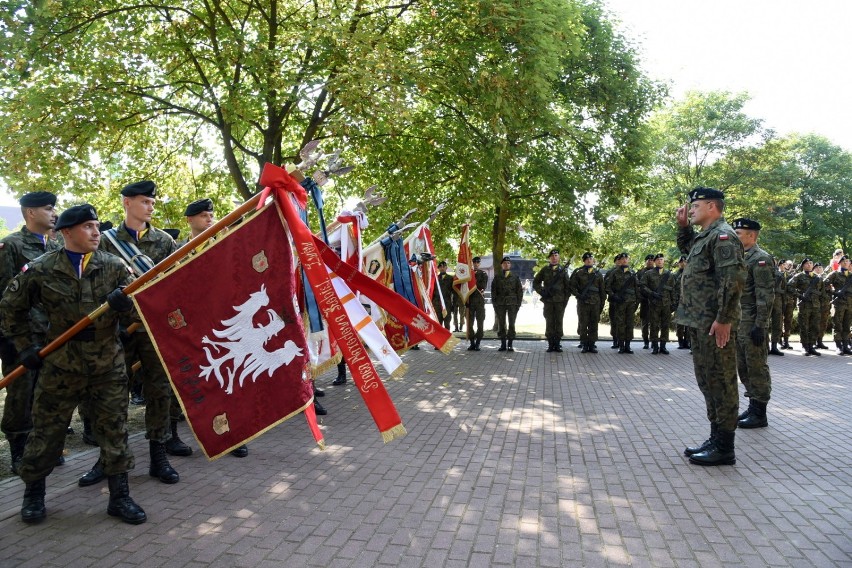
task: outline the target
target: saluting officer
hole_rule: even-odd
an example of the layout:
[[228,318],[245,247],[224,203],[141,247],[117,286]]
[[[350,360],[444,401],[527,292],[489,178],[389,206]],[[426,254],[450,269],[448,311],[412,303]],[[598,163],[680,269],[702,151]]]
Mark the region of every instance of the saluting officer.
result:
[[[145,523],[146,513],[130,498],[127,472],[134,467],[134,458],[128,444],[127,422],[128,384],[121,344],[118,338],[119,313],[131,312],[134,303],[120,289],[133,281],[130,272],[119,259],[98,249],[100,236],[96,211],[90,204],[68,208],[59,218],[55,228],[62,231],[65,248],[48,252],[34,261],[10,283],[0,303],[2,333],[14,341],[21,355],[21,363],[29,369],[41,370],[35,393],[33,409],[33,430],[27,442],[19,474],[26,485],[21,513],[23,522],[36,523],[46,518],[45,496],[46,480],[62,451],[66,430],[74,409],[81,401],[86,400],[94,434],[101,451],[101,464],[109,483],[108,514],[131,524]],[[41,345],[34,343],[29,315],[32,305],[42,305],[49,321],[46,340],[52,341],[106,301],[111,308],[45,359],[39,356]]]
[[496,315],[498,326],[498,336],[501,340],[499,351],[513,351],[513,341],[516,335],[515,330],[515,321],[523,300],[523,287],[518,276],[511,272],[511,259],[506,255],[501,262],[501,270],[495,273],[491,286],[491,296]]
[[749,400],[749,408],[738,417],[738,427],[748,429],[768,426],[767,407],[771,392],[771,378],[767,361],[768,355],[766,343],[776,287],[774,264],[770,255],[763,250],[757,243],[761,226],[759,222],[746,218],[733,219],[732,225],[741,241],[745,250],[744,259],[747,269],[747,276],[741,300],[742,315],[737,336],[737,360],[739,377],[745,388],[745,395]]
[[535,292],[541,296],[543,307],[543,313],[546,325],[545,334],[548,344],[547,352],[562,352],[561,341],[563,333],[563,325],[564,313],[570,294],[566,267],[560,266],[559,249],[552,249],[548,256],[548,264],[538,271],[534,278],[533,287]]

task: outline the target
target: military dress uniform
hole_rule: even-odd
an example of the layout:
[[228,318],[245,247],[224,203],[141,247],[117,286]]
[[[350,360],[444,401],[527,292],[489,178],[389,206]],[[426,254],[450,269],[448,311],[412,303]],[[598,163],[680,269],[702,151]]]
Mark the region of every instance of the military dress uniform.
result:
[[[738,427],[748,429],[768,426],[766,411],[771,392],[771,378],[767,360],[768,354],[766,343],[774,301],[776,284],[774,263],[771,256],[756,244],[745,252],[744,259],[747,269],[747,275],[741,299],[741,318],[737,338],[737,363],[739,378],[745,388],[745,395],[749,400],[748,409],[739,416]],[[745,218],[734,219],[732,227],[737,228],[759,231],[761,227],[757,221]]]
[[[838,270],[832,272],[826,279],[825,283],[830,292],[834,309],[833,322],[833,335],[838,355],[852,355],[852,342],[850,338],[850,327],[852,327],[852,277],[849,270],[841,266]],[[848,257],[842,256],[840,261],[845,263]]]
[[434,311],[439,322],[445,328],[449,331],[451,321],[453,296],[456,295],[453,286],[453,277],[445,272],[441,273],[437,274],[437,281],[432,294],[431,300]]
[[669,330],[671,319],[671,311],[675,298],[675,280],[671,272],[662,267],[655,267],[645,272],[642,279],[642,292],[648,303],[649,337],[652,347],[652,354],[669,354],[666,347],[669,337]]
[[[799,332],[805,355],[821,355],[815,348],[819,330],[822,303],[823,284],[819,276],[812,271],[803,270],[788,281],[788,290],[793,294],[797,301]],[[806,259],[802,262],[802,266],[811,260]]]
[[[19,474],[26,485],[22,517],[25,522],[34,523],[45,519],[45,478],[49,475],[62,451],[67,428],[75,407],[86,399],[94,434],[101,449],[103,469],[109,478],[110,498],[108,513],[132,524],[145,522],[145,514],[129,497],[127,472],[134,467],[134,457],[128,445],[127,421],[128,389],[122,347],[118,337],[119,312],[130,312],[134,304],[119,290],[134,280],[126,266],[115,256],[97,250],[87,255],[70,252],[63,248],[49,252],[28,264],[28,268],[12,281],[0,301],[1,327],[4,334],[15,342],[25,366],[41,368],[33,405],[33,430],[27,442]],[[47,342],[53,340],[105,302],[111,307],[87,327],[42,360],[38,355],[39,346],[33,343],[32,330],[28,316],[32,305],[42,305],[48,318]],[[90,204],[69,208],[60,216],[56,229],[74,226],[98,218]]]
[[[0,427],[9,442],[12,472],[17,473],[28,435],[32,430],[32,409],[33,395],[39,371],[27,370],[24,374],[8,385]],[[44,235],[37,235],[24,226],[19,231],[9,234],[0,241],[0,293],[4,290],[16,275],[29,263],[45,253],[60,248],[60,244]],[[31,344],[44,345],[48,326],[48,318],[42,307],[34,304],[30,308],[28,316],[30,322]],[[2,361],[2,370],[4,377],[20,365],[20,358],[13,342],[8,337],[0,337],[0,357]],[[56,196],[48,192],[35,192],[25,195],[20,202],[23,207],[42,207],[48,205],[55,205]]]
[[[498,323],[498,336],[501,340],[500,351],[513,351],[513,341],[516,335],[515,328],[516,317],[523,301],[523,287],[519,277],[510,270],[500,270],[495,272],[491,285],[491,297]],[[504,257],[502,262],[510,261],[509,257]]]
[[[603,278],[599,271],[593,266],[584,266],[576,269],[571,275],[569,281],[569,289],[571,294],[577,298],[578,330],[582,347],[582,353],[597,353],[596,342],[598,338],[598,326],[606,295]],[[584,253],[584,259],[593,258],[590,253]]]
[[[690,457],[690,462],[702,465],[723,465],[735,463],[734,440],[738,417],[738,392],[736,358],[736,332],[740,317],[740,300],[746,276],[742,246],[733,228],[720,216],[697,234],[691,225],[679,228],[677,238],[678,247],[687,257],[676,320],[689,328],[694,370],[698,386],[705,399],[707,417],[711,425],[711,437],[700,446],[687,448],[684,453]],[[715,336],[708,335],[714,322],[731,325],[731,338],[724,347],[717,347]],[[713,199],[724,199],[724,193],[710,188],[697,188],[690,193],[690,201]]]
[[771,347],[769,351],[770,355],[784,356],[783,352],[778,349],[779,344],[783,346],[783,321],[787,282],[782,271],[776,265],[774,271],[775,291],[771,315],[770,331],[771,335]]
[[[474,270],[473,277],[476,287],[471,292],[467,300],[466,305],[468,310],[467,319],[467,335],[470,342],[469,351],[480,351],[480,343],[484,333],[485,305],[485,300],[484,293],[486,289],[488,281],[488,274],[478,268]],[[479,263],[479,256],[473,259],[474,263]]]
[[[543,305],[543,314],[545,321],[545,335],[548,342],[548,352],[562,352],[561,339],[563,335],[563,327],[564,313],[570,294],[568,280],[565,267],[555,264],[548,264],[538,271],[534,278],[533,287],[535,292],[540,295]],[[554,249],[550,252],[549,257],[560,254],[558,250]]]
[[611,325],[612,335],[616,339],[620,353],[632,354],[633,352],[630,346],[634,333],[634,317],[638,303],[638,285],[635,272],[631,270],[629,266],[617,266],[608,272],[605,281],[605,288],[611,308]]

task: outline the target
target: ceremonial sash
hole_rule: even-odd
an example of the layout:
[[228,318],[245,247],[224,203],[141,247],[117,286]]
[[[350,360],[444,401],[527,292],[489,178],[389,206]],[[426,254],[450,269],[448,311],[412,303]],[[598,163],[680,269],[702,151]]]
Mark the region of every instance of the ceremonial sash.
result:
[[117,238],[117,230],[113,228],[102,233],[110,241],[119,252],[123,258],[131,268],[137,277],[145,273],[153,267],[155,263],[147,256],[143,254],[137,246],[132,242],[121,240]]

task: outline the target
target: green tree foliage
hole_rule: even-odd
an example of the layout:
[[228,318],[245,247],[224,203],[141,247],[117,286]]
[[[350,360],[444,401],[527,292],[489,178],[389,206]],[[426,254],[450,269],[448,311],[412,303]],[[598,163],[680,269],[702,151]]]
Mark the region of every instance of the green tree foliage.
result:
[[93,202],[110,217],[119,215],[116,189],[143,176],[157,180],[171,201],[158,211],[162,224],[176,224],[184,203],[200,195],[216,196],[221,214],[230,209],[232,197],[248,198],[262,164],[298,161],[296,151],[311,139],[323,139],[328,149],[339,147],[358,169],[329,192],[330,209],[374,182],[391,199],[374,216],[378,227],[416,205],[421,219],[439,202],[451,205],[435,223],[435,233],[455,238],[462,220],[473,219],[478,249],[535,248],[583,240],[592,208],[587,203],[605,204],[628,193],[645,155],[642,121],[660,91],[639,73],[632,48],[614,32],[596,1],[566,0],[422,0],[334,2],[195,0],[149,4],[108,0],[0,0],[0,53],[4,63],[0,125],[7,135],[0,143],[0,174],[12,188],[55,187]]

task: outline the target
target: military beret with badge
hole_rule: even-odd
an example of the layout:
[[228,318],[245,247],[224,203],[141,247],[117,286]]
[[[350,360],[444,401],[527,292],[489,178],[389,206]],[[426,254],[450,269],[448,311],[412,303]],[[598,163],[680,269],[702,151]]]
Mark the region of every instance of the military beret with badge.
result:
[[194,201],[187,205],[184,214],[186,217],[197,215],[203,212],[212,212],[214,209],[212,200],[208,198],[203,198],[198,200]]
[[141,195],[148,197],[156,197],[156,186],[155,182],[148,180],[143,180],[141,181],[132,183],[125,186],[121,189],[120,194],[126,197],[132,197]]
[[594,254],[592,252],[586,251],[582,256],[582,260],[585,260],[590,258],[594,258]]
[[88,203],[71,207],[62,212],[57,221],[55,227],[56,230],[72,227],[88,221],[98,221],[97,213],[94,207]]
[[700,200],[724,200],[724,193],[718,190],[711,188],[701,186],[697,187],[688,194],[690,203]]
[[732,228],[737,229],[741,229],[757,231],[761,230],[761,226],[758,221],[747,218],[737,218],[732,221]]

